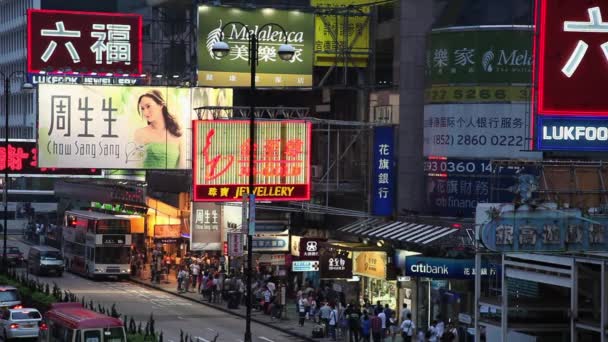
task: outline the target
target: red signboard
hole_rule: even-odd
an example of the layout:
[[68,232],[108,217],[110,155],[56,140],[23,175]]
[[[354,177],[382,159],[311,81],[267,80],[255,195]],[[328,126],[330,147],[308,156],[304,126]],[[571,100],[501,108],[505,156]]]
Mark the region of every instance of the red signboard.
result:
[[608,98],[605,94],[604,84],[608,76],[608,5],[607,1],[593,0],[582,1],[578,0],[538,0],[537,4],[539,12],[537,18],[538,41],[535,47],[538,65],[537,72],[538,81],[537,94],[537,109],[539,115],[561,115],[608,116]]
[[37,167],[37,151],[36,142],[20,141],[10,141],[8,147],[8,164],[6,157],[6,150],[4,141],[0,143],[0,171],[4,171],[7,164],[10,173],[14,175],[36,175],[40,176],[51,175],[80,175],[101,176],[101,169],[73,169],[41,168]]
[[83,74],[97,73],[142,74],[142,16],[137,14],[85,12],[29,9],[27,13],[28,45],[28,72],[34,73],[50,69],[54,71],[69,70]]
[[[244,195],[248,193],[250,141],[249,136],[249,122],[245,120],[194,120],[193,125],[193,161],[194,201],[222,202],[231,201],[240,201]],[[256,137],[254,145],[254,192],[257,200],[280,201],[310,200],[310,158],[311,126],[309,122],[294,120],[271,121],[257,120],[256,125]]]

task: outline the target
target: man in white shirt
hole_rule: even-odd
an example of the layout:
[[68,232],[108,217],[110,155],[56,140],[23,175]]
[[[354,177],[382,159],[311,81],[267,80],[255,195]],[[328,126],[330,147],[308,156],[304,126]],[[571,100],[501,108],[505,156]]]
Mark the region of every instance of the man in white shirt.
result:
[[379,319],[380,317],[381,323],[382,332],[381,335],[381,341],[384,341],[386,334],[386,316],[384,312],[385,311],[380,311],[378,315],[377,315]]
[[443,336],[445,329],[445,324],[442,319],[440,315],[438,315],[436,319],[437,323],[436,327],[438,340],[439,339]]
[[405,319],[406,320],[408,314],[412,315],[411,314],[411,310],[409,308],[408,310],[407,304],[403,304],[403,309],[401,310],[400,317],[402,323]]
[[412,340],[413,334],[414,336],[415,325],[411,318],[411,313],[407,313],[401,325],[401,329],[403,340],[405,342],[411,342]]

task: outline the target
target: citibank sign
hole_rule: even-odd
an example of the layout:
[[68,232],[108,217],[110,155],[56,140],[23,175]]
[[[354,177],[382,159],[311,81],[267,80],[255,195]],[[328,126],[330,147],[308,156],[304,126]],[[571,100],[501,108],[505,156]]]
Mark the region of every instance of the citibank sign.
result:
[[[425,277],[439,279],[471,279],[475,277],[475,266],[474,259],[459,259],[437,258],[432,258],[416,256],[407,256],[405,259],[405,275],[412,277]],[[483,263],[480,270],[481,276],[497,276],[498,272],[498,266]]]

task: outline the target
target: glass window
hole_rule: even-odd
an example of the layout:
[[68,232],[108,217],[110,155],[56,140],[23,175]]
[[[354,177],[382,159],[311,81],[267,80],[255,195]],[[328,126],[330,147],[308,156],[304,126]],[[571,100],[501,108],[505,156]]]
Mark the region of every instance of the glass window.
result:
[[99,330],[86,330],[88,331],[84,331],[84,342],[101,342],[101,334]]
[[46,251],[41,253],[41,259],[44,260],[61,260],[62,258],[61,253],[58,251]]
[[106,335],[105,340],[107,342],[121,342],[125,341],[125,333],[123,328],[121,327],[118,327],[114,328],[110,328],[109,331],[109,335]]
[[130,247],[99,247],[95,249],[95,262],[102,264],[129,264],[129,257]]
[[98,220],[97,223],[97,234],[130,234],[130,220]]
[[12,314],[12,318],[13,320],[30,319],[41,319],[41,316],[39,312],[35,311],[24,311],[26,312],[20,311],[13,311]]
[[19,300],[19,296],[18,295],[17,290],[3,290],[5,291],[0,291],[0,302],[13,301],[17,301]]

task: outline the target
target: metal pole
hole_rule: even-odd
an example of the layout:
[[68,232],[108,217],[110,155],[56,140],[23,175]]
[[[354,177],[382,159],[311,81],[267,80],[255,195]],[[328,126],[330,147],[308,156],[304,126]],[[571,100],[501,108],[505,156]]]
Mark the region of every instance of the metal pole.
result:
[[8,179],[9,177],[8,164],[9,130],[9,97],[10,93],[9,89],[10,81],[10,76],[5,76],[5,82],[4,86],[5,90],[4,94],[5,96],[5,147],[4,178],[4,220],[3,243],[3,247],[2,266],[3,270],[7,270],[7,241],[8,221],[7,217],[8,215]]
[[[254,194],[254,160],[255,154],[254,150],[255,144],[255,100],[256,88],[255,84],[258,47],[257,46],[257,38],[255,33],[250,32],[249,37],[250,42],[249,59],[251,69],[250,102],[250,120],[249,125],[250,130],[249,173],[249,194]],[[253,237],[248,228],[247,249],[247,294],[246,317],[246,326],[244,342],[251,342],[251,317],[252,295],[252,278],[254,273],[252,268],[253,250]],[[249,212],[249,217],[255,217],[254,213]],[[249,205],[250,210],[254,208],[252,205]],[[252,200],[251,195],[248,199]]]

